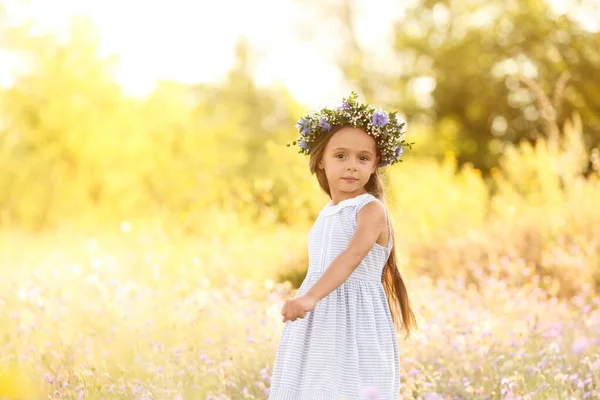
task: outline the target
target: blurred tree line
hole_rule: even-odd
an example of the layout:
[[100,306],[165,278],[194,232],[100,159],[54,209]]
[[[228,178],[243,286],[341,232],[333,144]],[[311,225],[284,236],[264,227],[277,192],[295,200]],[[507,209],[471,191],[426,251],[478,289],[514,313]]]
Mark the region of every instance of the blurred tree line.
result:
[[270,172],[275,154],[283,149],[301,109],[292,97],[282,89],[258,88],[252,80],[252,55],[249,45],[241,41],[236,50],[236,62],[224,82],[191,86],[162,81],[146,99],[126,97],[113,78],[116,59],[98,57],[98,37],[87,19],[74,19],[67,42],[47,35],[32,35],[29,25],[2,31],[1,47],[22,56],[22,69],[11,86],[0,90],[0,223],[4,225],[15,223],[36,229],[58,226],[61,220],[75,218],[93,225],[99,221],[112,222],[153,215],[191,228],[214,210],[242,211],[252,219],[286,220],[285,211],[275,216],[271,206],[274,201],[285,203],[284,189],[290,176]]
[[[67,219],[92,224],[155,216],[191,232],[200,230],[219,213],[227,212],[255,223],[290,222],[312,218],[324,201],[314,179],[308,176],[306,160],[284,146],[294,136],[294,123],[304,110],[285,89],[259,87],[252,81],[254,57],[251,46],[241,40],[237,47],[234,66],[222,82],[193,85],[162,81],[146,99],[126,97],[113,78],[117,59],[99,57],[96,32],[87,20],[74,19],[68,40],[33,33],[30,25],[10,27],[0,11],[0,49],[21,55],[22,67],[12,85],[0,89],[0,226],[17,225],[35,229],[59,226]],[[368,63],[369,55],[359,44],[353,22],[356,17],[351,0],[337,0],[322,7],[341,21],[342,56],[338,64],[350,82],[369,101],[402,110],[419,141],[418,154],[440,156],[449,151],[456,152],[460,164],[469,162],[486,171],[495,165],[506,143],[547,134],[544,124],[568,117],[574,109],[581,112],[587,146],[597,146],[600,139],[600,34],[588,32],[565,16],[552,17],[546,3],[532,0],[439,2],[415,1],[395,26],[393,50],[396,62],[383,69]],[[540,90],[556,103],[557,115],[540,115]],[[424,95],[417,87],[431,87]]]
[[[395,22],[393,29],[393,46],[388,62],[369,62],[373,51],[360,41],[357,22],[363,9],[357,0],[331,0],[311,3],[315,13],[337,22],[330,24],[341,41],[340,52],[337,59],[346,78],[372,101],[389,104],[404,112],[409,122],[424,128],[428,141],[420,140],[420,147],[429,153],[440,155],[450,149],[455,150],[460,164],[469,162],[485,172],[496,165],[507,144],[525,139],[533,142],[548,131],[545,125],[557,122],[560,126],[576,110],[582,115],[587,146],[594,147],[600,145],[600,32],[586,31],[570,13],[560,14],[554,12],[546,0],[416,0],[409,2],[402,17]],[[568,2],[572,10],[579,9],[594,17],[600,28],[600,5],[582,0]],[[550,109],[541,103],[539,93],[545,93],[552,103],[557,115],[540,114],[539,109]]]

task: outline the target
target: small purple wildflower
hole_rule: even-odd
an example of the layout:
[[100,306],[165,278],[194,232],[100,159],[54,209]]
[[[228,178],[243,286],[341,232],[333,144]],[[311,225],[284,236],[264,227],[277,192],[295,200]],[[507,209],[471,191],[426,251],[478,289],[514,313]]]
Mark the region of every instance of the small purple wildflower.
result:
[[382,127],[388,124],[389,120],[389,119],[386,113],[381,110],[378,110],[373,113],[372,118],[372,123],[376,126]]
[[49,373],[45,373],[44,375],[44,379],[49,383],[53,383],[54,381],[53,377]]
[[177,394],[174,399],[175,400],[184,400],[183,396],[181,394]]
[[338,110],[342,110],[347,109],[353,108],[352,107],[347,101],[343,100],[339,106],[335,108]]
[[582,312],[586,314],[588,314],[591,310],[592,309],[590,305],[586,305],[582,308]]
[[578,354],[584,351],[589,347],[590,343],[589,339],[585,337],[577,337],[579,338],[575,339],[571,347],[571,351],[575,354]]
[[576,374],[571,374],[568,379],[572,381],[574,381],[578,379],[578,375]]
[[319,126],[323,129],[327,131],[330,131],[331,129],[331,124],[329,124],[325,118],[321,118],[319,122]]
[[310,127],[307,121],[302,118],[300,118],[295,126],[300,132],[303,135],[305,135],[310,132]]
[[307,143],[303,140],[302,140],[298,142],[298,146],[303,149],[307,149],[309,148]]
[[270,376],[269,373],[268,368],[264,367],[266,368],[261,369],[261,376],[264,381],[266,381],[270,380]]
[[432,392],[424,396],[423,400],[444,400],[443,397],[436,393]]
[[396,157],[395,155],[396,160],[399,160],[402,156],[404,151],[402,146],[398,146],[395,151]]

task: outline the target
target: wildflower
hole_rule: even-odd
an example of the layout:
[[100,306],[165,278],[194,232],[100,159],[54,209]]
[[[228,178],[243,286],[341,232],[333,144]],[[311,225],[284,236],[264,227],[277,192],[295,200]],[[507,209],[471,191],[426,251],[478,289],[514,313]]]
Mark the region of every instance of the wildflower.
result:
[[323,129],[327,131],[331,130],[331,124],[329,124],[325,118],[321,118],[319,122],[319,126]]
[[585,337],[577,337],[579,338],[575,339],[571,347],[571,349],[572,353],[577,354],[578,354],[584,351],[589,347],[590,343],[589,339]]
[[308,147],[307,143],[303,140],[302,140],[298,142],[299,147],[301,147],[303,149],[308,149]]
[[373,113],[372,117],[372,121],[373,125],[381,127],[388,125],[389,119],[387,115],[384,111],[380,110],[378,110]]

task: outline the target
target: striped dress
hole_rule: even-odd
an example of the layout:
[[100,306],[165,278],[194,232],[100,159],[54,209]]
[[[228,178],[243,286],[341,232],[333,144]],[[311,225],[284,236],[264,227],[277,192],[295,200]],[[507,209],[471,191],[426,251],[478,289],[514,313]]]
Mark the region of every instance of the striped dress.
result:
[[[315,309],[303,318],[285,324],[279,342],[273,368],[269,400],[358,400],[363,399],[398,400],[400,383],[398,342],[382,282],[384,266],[389,257],[392,245],[391,232],[388,219],[389,242],[387,248],[376,243],[348,279],[343,284],[317,303]],[[366,193],[333,205],[331,201],[323,208],[308,236],[309,264],[307,274],[296,296],[303,296],[320,277],[337,255],[345,250],[356,228],[357,213],[367,202],[378,201],[372,194]]]

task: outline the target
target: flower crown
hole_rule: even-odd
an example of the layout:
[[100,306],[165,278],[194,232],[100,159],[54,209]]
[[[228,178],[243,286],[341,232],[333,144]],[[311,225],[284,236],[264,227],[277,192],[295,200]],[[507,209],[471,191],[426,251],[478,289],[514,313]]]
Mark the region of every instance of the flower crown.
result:
[[387,113],[370,105],[360,103],[357,99],[358,95],[352,91],[350,96],[343,99],[342,103],[334,109],[325,107],[315,112],[311,112],[299,119],[296,125],[300,135],[291,145],[298,145],[300,149],[299,153],[308,155],[313,144],[320,134],[330,131],[333,127],[344,126],[362,127],[370,135],[374,137],[381,156],[380,167],[394,164],[401,161],[401,157],[404,151],[404,147],[412,148],[412,143],[406,143],[403,130],[405,123],[397,120],[396,112]]

